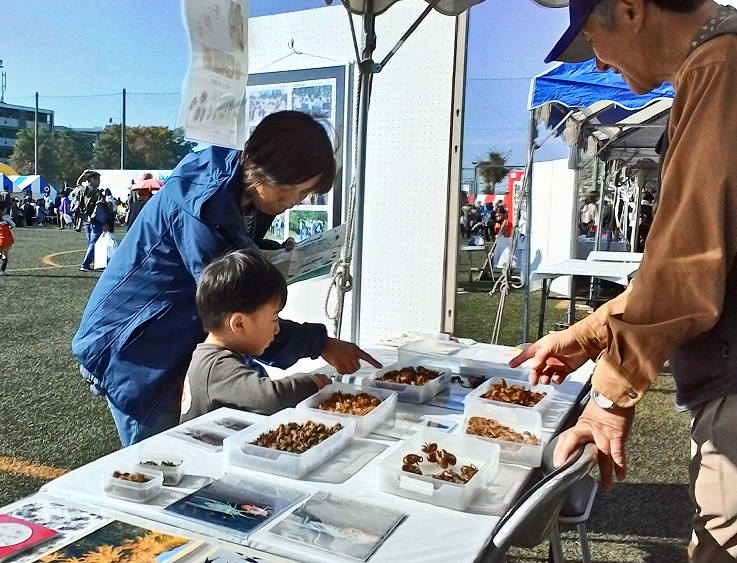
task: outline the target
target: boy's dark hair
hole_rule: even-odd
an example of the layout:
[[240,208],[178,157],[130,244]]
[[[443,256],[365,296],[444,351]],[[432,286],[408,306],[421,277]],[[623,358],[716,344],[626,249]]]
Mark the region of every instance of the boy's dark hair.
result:
[[251,315],[268,303],[278,301],[282,307],[286,304],[287,294],[286,280],[279,270],[258,252],[242,250],[233,252],[214,260],[205,267],[197,284],[196,303],[199,315],[204,329],[209,332],[221,328],[226,319],[235,312]]

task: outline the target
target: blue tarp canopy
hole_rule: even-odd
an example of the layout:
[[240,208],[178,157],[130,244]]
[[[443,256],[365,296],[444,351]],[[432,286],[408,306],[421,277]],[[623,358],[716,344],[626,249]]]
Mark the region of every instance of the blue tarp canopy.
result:
[[[673,86],[666,83],[645,95],[637,95],[632,92],[620,75],[610,71],[598,72],[594,59],[582,63],[563,63],[533,78],[530,91],[529,109],[540,109],[539,120],[545,123],[549,128],[558,127],[556,134],[561,135],[568,144],[573,145],[578,141],[578,125],[585,123],[591,130],[591,136],[599,142],[606,142],[613,150],[617,148],[617,143],[629,136],[637,135],[641,138],[636,144],[643,156],[652,157],[651,151],[660,135],[665,116],[670,108],[674,94]],[[560,122],[570,111],[574,111],[565,124]]]
[[4,174],[0,174],[0,191],[12,192],[14,185],[12,180],[8,176]]

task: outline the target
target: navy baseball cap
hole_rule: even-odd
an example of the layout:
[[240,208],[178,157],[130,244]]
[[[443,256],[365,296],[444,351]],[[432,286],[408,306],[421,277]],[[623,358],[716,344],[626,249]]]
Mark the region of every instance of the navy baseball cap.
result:
[[569,26],[560,39],[545,59],[546,64],[555,61],[575,63],[591,59],[595,56],[593,50],[581,33],[582,29],[595,7],[602,0],[570,0],[569,7]]

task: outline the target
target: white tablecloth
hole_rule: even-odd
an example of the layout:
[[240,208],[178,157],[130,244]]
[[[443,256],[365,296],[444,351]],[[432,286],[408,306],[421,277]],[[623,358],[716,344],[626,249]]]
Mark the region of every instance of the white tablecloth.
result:
[[531,282],[546,279],[554,279],[561,276],[572,276],[593,277],[617,283],[626,287],[629,282],[629,278],[639,269],[640,263],[624,262],[608,262],[588,260],[569,259],[559,263],[550,265],[542,265],[531,273]]
[[[375,468],[400,442],[372,436],[369,440],[353,438],[352,456],[340,454],[301,480],[297,480],[231,467],[227,471],[271,482],[285,484],[310,492],[325,490],[405,511],[409,516],[370,559],[372,563],[407,561],[438,563],[474,561],[483,553],[500,518],[518,496],[531,470],[520,466],[502,465],[485,492],[475,501],[468,512],[460,512],[410,500],[380,492],[375,488]],[[176,454],[185,458],[185,474],[220,478],[224,473],[223,454],[209,451],[162,434],[126,449],[120,450],[75,470],[45,485],[42,493],[109,516],[127,519],[144,525],[147,521],[165,524],[163,531],[172,530],[195,537],[207,537],[212,541],[215,532],[181,520],[163,511],[163,505],[175,501],[167,491],[151,504],[139,504],[107,497],[101,493],[101,475],[137,461],[147,454]],[[319,550],[308,550],[296,544],[274,538],[264,528],[244,541],[218,532],[218,540],[231,541],[300,561],[329,562],[347,561]],[[544,417],[546,442],[571,408],[571,398],[576,396],[591,373],[593,364],[589,363],[574,374],[559,389],[563,400],[554,404]],[[462,421],[462,413],[425,405],[400,404],[397,416],[410,418],[428,413],[449,420]],[[260,416],[229,409],[219,409],[182,426],[189,426],[226,415],[257,421]],[[396,350],[372,349],[370,353],[386,364],[396,360]]]

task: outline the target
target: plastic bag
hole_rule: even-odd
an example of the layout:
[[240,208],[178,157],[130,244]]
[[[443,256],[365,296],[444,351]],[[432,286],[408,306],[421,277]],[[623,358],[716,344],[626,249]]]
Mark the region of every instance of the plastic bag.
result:
[[94,251],[94,269],[105,269],[117,248],[118,244],[116,240],[112,234],[106,231],[99,238],[95,244]]

